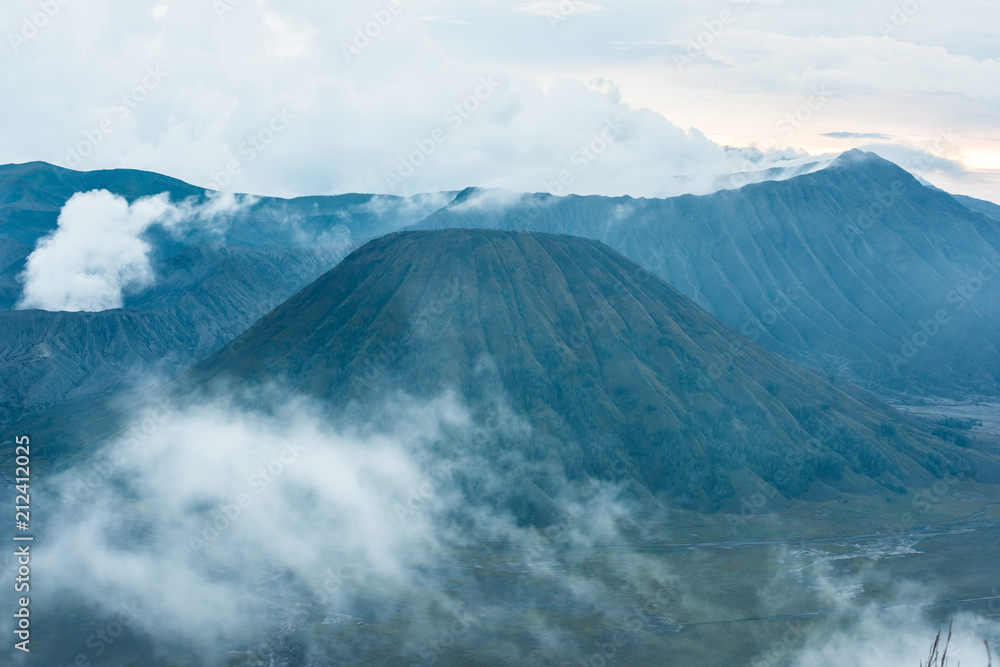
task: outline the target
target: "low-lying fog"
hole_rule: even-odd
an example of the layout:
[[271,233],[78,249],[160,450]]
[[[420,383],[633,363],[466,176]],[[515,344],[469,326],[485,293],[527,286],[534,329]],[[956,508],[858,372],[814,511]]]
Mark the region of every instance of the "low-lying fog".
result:
[[[44,491],[49,511],[37,541],[32,602],[40,652],[46,665],[184,664],[199,665],[460,664],[712,664],[712,657],[754,665],[919,665],[941,625],[927,614],[937,599],[931,581],[891,581],[876,601],[865,595],[882,561],[920,552],[915,539],[835,547],[751,543],[734,535],[731,541],[685,545],[662,541],[661,527],[685,535],[675,516],[636,520],[621,479],[569,484],[553,469],[524,468],[502,445],[531,429],[500,406],[489,424],[476,423],[459,401],[446,395],[431,403],[389,398],[367,424],[333,420],[306,399],[289,400],[264,412],[249,410],[225,401],[185,407],[157,406],[135,415],[130,429],[86,462],[49,481]],[[985,615],[958,613],[950,656],[968,666],[987,664],[983,638],[998,639],[995,599]],[[524,480],[544,475],[559,507],[543,529],[525,523],[522,503],[540,490]]]

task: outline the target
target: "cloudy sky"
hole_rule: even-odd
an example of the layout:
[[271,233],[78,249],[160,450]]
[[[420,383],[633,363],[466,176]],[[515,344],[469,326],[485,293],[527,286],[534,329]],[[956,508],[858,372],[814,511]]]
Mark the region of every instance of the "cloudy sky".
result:
[[550,192],[562,173],[571,192],[657,196],[675,193],[676,176],[724,173],[748,168],[746,155],[723,151],[724,146],[763,148],[773,159],[802,152],[816,155],[863,147],[877,151],[948,190],[1000,201],[1000,4],[992,0],[715,0],[540,0],[460,2],[453,0],[117,0],[6,0],[0,18],[5,37],[0,49],[0,163],[42,160],[80,169],[130,167],[152,170],[218,189],[288,196],[356,191],[405,193],[455,189],[474,185]]

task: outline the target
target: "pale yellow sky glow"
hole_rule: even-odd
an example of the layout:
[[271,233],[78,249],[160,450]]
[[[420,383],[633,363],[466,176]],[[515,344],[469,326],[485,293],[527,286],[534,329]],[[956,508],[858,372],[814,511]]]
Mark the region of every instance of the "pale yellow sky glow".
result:
[[[941,187],[988,200],[1000,201],[1000,99],[987,77],[1000,74],[1000,63],[995,59],[974,59],[914,45],[844,38],[839,45],[828,39],[822,51],[829,72],[806,66],[811,54],[801,53],[799,70],[774,74],[774,81],[766,80],[767,62],[762,59],[747,66],[738,55],[729,56],[730,65],[719,66],[698,60],[680,67],[666,57],[623,63],[588,63],[525,67],[525,71],[549,82],[562,77],[617,86],[623,103],[654,110],[684,129],[695,129],[720,145],[792,148],[816,155],[844,152],[858,147],[879,152],[899,163],[905,150],[951,161],[951,169],[927,168],[926,160],[911,159],[902,165]],[[867,70],[878,66],[910,79],[880,84]],[[890,59],[893,53],[915,59],[916,65],[904,69]],[[876,56],[851,50],[864,48],[882,50],[878,62],[868,60]],[[857,70],[857,84],[834,65]],[[927,74],[925,78],[916,75],[922,60]],[[742,79],[733,73],[742,69],[746,72]]]

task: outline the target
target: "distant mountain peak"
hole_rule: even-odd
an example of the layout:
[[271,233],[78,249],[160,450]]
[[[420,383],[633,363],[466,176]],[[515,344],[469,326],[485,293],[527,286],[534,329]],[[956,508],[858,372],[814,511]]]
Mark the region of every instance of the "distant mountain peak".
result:
[[875,153],[856,148],[843,153],[833,160],[829,166],[832,167],[855,166],[863,164],[877,165],[891,165],[900,169],[902,168],[890,161],[883,158]]
[[463,189],[457,193],[451,203],[455,204],[463,202],[473,198],[482,192],[483,192],[483,188],[472,186]]

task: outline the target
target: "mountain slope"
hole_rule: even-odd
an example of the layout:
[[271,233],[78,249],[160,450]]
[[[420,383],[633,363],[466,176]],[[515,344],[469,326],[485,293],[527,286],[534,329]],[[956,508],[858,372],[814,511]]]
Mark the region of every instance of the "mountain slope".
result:
[[75,193],[102,188],[130,200],[167,192],[175,203],[185,200],[201,202],[210,194],[204,190],[158,174],[131,170],[77,172],[42,163],[0,166],[0,391],[0,425],[25,413],[77,397],[126,390],[145,380],[175,374],[207,356],[329,268],[361,240],[413,222],[447,201],[448,195],[408,198],[349,195],[288,200],[264,198],[242,208],[238,215],[216,220],[205,228],[194,228],[179,239],[155,227],[146,233],[157,283],[142,292],[126,295],[124,309],[99,313],[53,313],[41,311],[13,311],[23,289],[18,277],[38,240],[56,229],[59,211]]
[[1000,222],[1000,206],[992,202],[961,195],[953,195],[963,206],[972,211],[980,213]]
[[951,195],[924,187],[904,170],[874,155],[852,151],[821,171],[784,181],[751,185],[702,197],[687,196],[664,200],[512,194],[469,190],[419,224],[420,228],[476,227],[570,233],[602,241],[646,267],[725,322],[787,358],[846,377],[888,394],[1000,392],[1000,299],[996,299],[996,282],[976,283],[980,269],[995,266],[1000,250],[1000,223],[960,205]]
[[[478,190],[410,198],[358,195],[259,200],[225,222],[223,235],[198,229],[179,241],[154,228],[148,233],[158,283],[142,293],[127,295],[124,308],[164,327],[192,320],[202,322],[201,335],[213,339],[191,348],[187,332],[151,331],[151,337],[162,340],[173,371],[193,364],[329,268],[342,254],[366,240],[409,225],[426,228],[469,227],[536,230],[586,236],[606,243],[647,268],[745,335],[787,358],[859,383],[889,397],[1000,393],[1000,307],[996,280],[977,281],[977,274],[996,260],[1000,225],[985,204],[924,187],[903,170],[871,154],[851,152],[821,171],[779,182],[762,183],[703,197],[681,197],[667,200],[510,194]],[[38,163],[0,167],[0,308],[12,309],[22,290],[17,277],[38,238],[54,229],[60,208],[73,193],[102,187],[131,199],[169,191],[174,199],[207,197],[203,190],[157,174],[127,170],[76,172]],[[0,383],[7,387],[8,413],[57,403],[68,395],[53,390],[91,373],[87,386],[129,386],[130,379],[150,371],[147,363],[133,368],[127,360],[146,343],[141,339],[122,346],[92,336],[106,329],[85,327],[86,314],[71,328],[85,339],[62,346],[28,339],[21,315],[2,313],[7,359],[36,359],[35,348],[41,342],[52,352],[39,376],[53,375],[52,391],[28,394],[21,378],[32,377],[11,365],[0,366]],[[72,358],[70,349],[89,350],[85,359]]]
[[786,361],[741,337],[654,276],[600,243],[569,236],[462,229],[431,232],[395,233],[367,244],[184,377],[214,394],[233,385],[263,387],[273,384],[322,399],[331,409],[374,400],[396,390],[428,399],[453,390],[483,420],[498,406],[507,406],[531,424],[532,436],[503,442],[490,453],[516,451],[544,490],[554,467],[573,480],[624,469],[654,495],[700,509],[719,508],[759,486],[772,486],[788,496],[831,497],[840,492],[873,492],[927,484],[949,464],[993,476],[992,458],[978,451],[961,450],[921,431],[913,422],[855,386],[829,380]]
[[162,289],[146,297],[142,309],[115,309],[96,313],[17,310],[0,312],[0,423],[69,399],[113,394],[173,376],[211,354],[308,282],[308,278],[324,272],[343,256],[329,249],[269,251],[230,247],[211,249],[192,247],[171,259],[163,277],[172,292]]
[[[261,197],[226,226],[221,239],[215,234],[194,235],[197,242],[211,241],[253,247],[301,247],[337,225],[343,226],[356,238],[364,239],[383,234],[428,215],[453,197],[453,192],[412,197],[357,194],[301,197],[294,199]],[[54,230],[60,209],[73,194],[103,188],[130,201],[166,192],[175,203],[190,198],[202,202],[210,191],[152,172],[124,169],[79,172],[40,162],[22,164],[0,165],[0,238],[10,239],[28,248],[33,247],[38,238]]]

